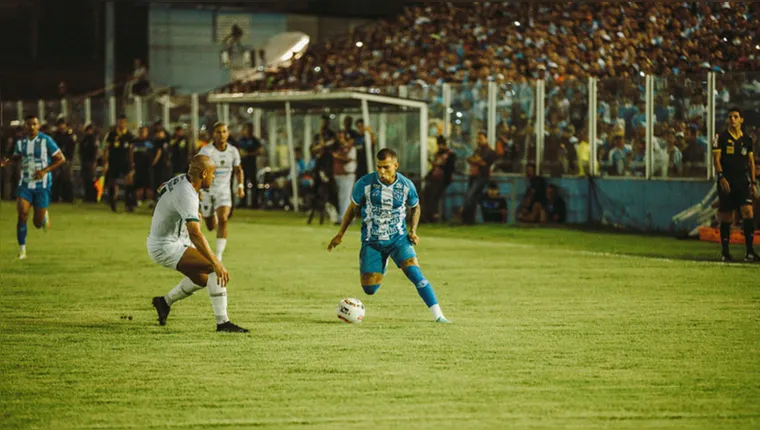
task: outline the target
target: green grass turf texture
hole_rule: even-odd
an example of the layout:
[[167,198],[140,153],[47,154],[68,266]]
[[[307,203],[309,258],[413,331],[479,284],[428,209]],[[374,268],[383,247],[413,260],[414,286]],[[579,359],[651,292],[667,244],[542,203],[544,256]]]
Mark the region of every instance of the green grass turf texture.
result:
[[[306,226],[303,218],[294,214],[236,211],[224,260],[230,272],[229,313],[232,321],[252,330],[251,335],[216,334],[209,298],[204,290],[174,306],[167,327],[158,327],[150,298],[166,293],[182,276],[151,262],[144,246],[150,223],[149,212],[112,214],[106,207],[53,205],[53,230],[46,234],[30,226],[27,261],[15,261],[15,204],[3,201],[0,210],[0,428],[426,428],[520,428],[589,429],[593,428],[760,429],[760,265],[708,263],[718,256],[718,245],[666,238],[553,229],[421,226],[418,251],[424,272],[433,285],[451,325],[436,325],[408,280],[392,265],[378,296],[366,297],[358,284],[359,229],[352,228],[341,247],[330,254],[324,249],[336,230],[335,226]],[[366,321],[358,326],[341,323],[334,314],[339,299],[358,296],[367,306]],[[734,247],[734,256],[742,257],[741,247]]]

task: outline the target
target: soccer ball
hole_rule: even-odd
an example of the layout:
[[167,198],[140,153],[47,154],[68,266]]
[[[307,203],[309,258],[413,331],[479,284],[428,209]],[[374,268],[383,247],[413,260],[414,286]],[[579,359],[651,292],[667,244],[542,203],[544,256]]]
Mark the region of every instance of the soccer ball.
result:
[[363,321],[365,314],[365,308],[363,304],[360,300],[353,298],[347,298],[340,301],[336,312],[339,319],[347,323],[357,324]]

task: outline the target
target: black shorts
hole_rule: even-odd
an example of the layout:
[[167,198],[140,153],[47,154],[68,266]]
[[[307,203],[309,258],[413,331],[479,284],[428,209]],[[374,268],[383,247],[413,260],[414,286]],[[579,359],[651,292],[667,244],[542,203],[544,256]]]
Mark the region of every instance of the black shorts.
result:
[[129,172],[125,170],[115,169],[108,168],[106,179],[109,182],[123,182],[128,173]]
[[730,192],[725,194],[718,183],[719,195],[719,212],[733,212],[741,207],[754,204],[753,202],[750,190],[750,184],[748,180],[729,180]]
[[136,171],[134,179],[134,184],[133,184],[136,189],[148,188],[152,188],[151,176],[150,172],[140,171]]

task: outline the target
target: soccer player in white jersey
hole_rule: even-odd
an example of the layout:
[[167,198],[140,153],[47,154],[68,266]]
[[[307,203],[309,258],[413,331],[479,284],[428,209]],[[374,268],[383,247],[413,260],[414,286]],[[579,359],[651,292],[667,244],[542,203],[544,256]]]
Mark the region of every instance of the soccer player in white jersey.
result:
[[[418,293],[433,314],[433,319],[439,323],[450,323],[443,314],[431,284],[422,274],[414,248],[419,242],[417,231],[421,213],[418,194],[414,185],[410,180],[396,172],[399,166],[397,154],[391,149],[382,149],[377,155],[376,166],[377,172],[365,175],[356,182],[351,198],[351,203],[346,211],[339,231],[329,244],[328,251],[338,246],[357,212],[361,209],[362,225],[360,260],[361,285],[367,295],[374,295],[379,289],[390,257],[417,289]],[[408,232],[406,223],[407,207],[411,208],[411,224]]]
[[216,246],[216,257],[221,261],[226,245],[228,233],[228,221],[232,206],[231,185],[233,170],[238,179],[237,196],[241,199],[245,197],[244,182],[244,173],[241,166],[241,158],[237,148],[228,144],[229,132],[226,123],[215,123],[214,128],[214,139],[213,144],[204,146],[198,153],[210,157],[216,166],[216,176],[208,191],[201,189],[201,213],[205,220],[207,228],[212,232],[218,224]]
[[227,301],[226,288],[231,275],[213,253],[201,230],[198,217],[199,190],[210,186],[214,178],[216,166],[208,156],[198,155],[192,159],[187,174],[180,175],[159,186],[159,198],[154,210],[150,232],[147,241],[147,249],[152,260],[165,267],[179,271],[186,276],[164,296],[154,297],[152,302],[157,311],[159,324],[165,325],[172,305],[206,286],[208,291],[219,332],[240,332],[244,333],[249,331],[230,322],[227,313]]
[[19,246],[18,258],[23,259],[27,258],[26,249],[27,223],[30,210],[34,206],[34,215],[33,222],[35,227],[47,230],[51,225],[48,209],[51,197],[52,176],[51,172],[66,162],[65,157],[53,139],[46,134],[39,132],[40,122],[36,116],[28,116],[25,120],[25,129],[26,135],[15,144],[13,154],[10,159],[0,160],[0,168],[10,161],[22,161],[21,175],[17,195],[17,239]]

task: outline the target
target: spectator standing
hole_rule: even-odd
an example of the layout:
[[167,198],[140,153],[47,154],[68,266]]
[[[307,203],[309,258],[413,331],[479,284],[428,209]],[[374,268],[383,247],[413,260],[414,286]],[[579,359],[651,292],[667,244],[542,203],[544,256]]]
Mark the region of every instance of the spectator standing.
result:
[[456,163],[456,155],[448,146],[445,137],[438,136],[437,141],[438,149],[431,161],[432,168],[425,179],[426,183],[424,193],[422,219],[426,222],[437,222],[439,218],[440,201],[446,190],[451,183]]
[[481,130],[477,136],[477,147],[473,155],[467,159],[470,167],[468,186],[468,191],[466,196],[462,214],[462,220],[464,224],[474,224],[476,212],[477,204],[489,180],[491,167],[497,157],[496,152],[489,146],[486,132]]
[[87,124],[84,129],[84,134],[79,146],[79,152],[81,168],[81,174],[84,190],[84,201],[88,203],[97,203],[97,192],[94,184],[97,166],[97,162],[99,150],[99,143],[92,124]]

